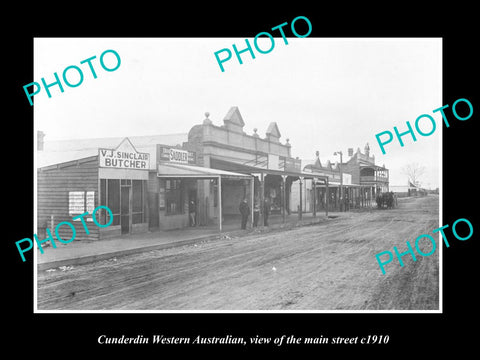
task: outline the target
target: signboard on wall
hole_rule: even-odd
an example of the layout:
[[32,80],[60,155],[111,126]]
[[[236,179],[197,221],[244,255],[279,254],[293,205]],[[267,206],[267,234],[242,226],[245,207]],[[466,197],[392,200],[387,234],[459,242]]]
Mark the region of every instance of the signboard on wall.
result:
[[188,164],[188,151],[181,150],[177,149],[171,148],[169,152],[169,161],[172,162],[179,163]]
[[99,148],[99,166],[109,168],[129,169],[144,170],[148,170],[150,166],[150,154],[146,153],[141,153],[136,150],[128,138],[125,138],[116,149],[107,149]]
[[85,212],[85,192],[83,191],[70,191],[68,194],[69,211],[69,215],[72,216],[77,214],[81,214]]
[[159,160],[168,162],[184,164],[195,164],[195,153],[191,151],[184,150],[172,147],[163,146],[159,146]]
[[350,174],[342,173],[343,186],[344,185],[351,185],[352,183],[352,175]]
[[[68,201],[69,215],[72,216],[78,215],[87,212],[90,214],[93,213],[95,206],[95,191],[68,191]],[[92,221],[92,217],[86,217],[87,221]],[[80,219],[77,219],[73,221],[80,221]]]
[[86,199],[85,203],[86,211],[90,214],[92,214],[95,208],[95,192],[93,191],[87,191],[86,194]]
[[165,210],[165,182],[164,180],[160,180],[159,189],[159,210]]
[[301,171],[301,160],[297,159],[290,158],[286,158],[285,161],[285,171]]

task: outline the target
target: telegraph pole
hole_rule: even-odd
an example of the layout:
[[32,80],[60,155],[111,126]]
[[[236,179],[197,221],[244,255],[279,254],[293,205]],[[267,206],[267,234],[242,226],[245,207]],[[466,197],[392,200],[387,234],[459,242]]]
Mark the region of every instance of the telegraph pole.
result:
[[339,167],[340,175],[340,191],[341,205],[343,209],[345,201],[345,199],[344,201],[343,186],[343,177],[341,164],[343,163],[343,155],[342,151],[336,151],[338,152],[334,152],[334,156],[339,155],[340,155],[340,163]]

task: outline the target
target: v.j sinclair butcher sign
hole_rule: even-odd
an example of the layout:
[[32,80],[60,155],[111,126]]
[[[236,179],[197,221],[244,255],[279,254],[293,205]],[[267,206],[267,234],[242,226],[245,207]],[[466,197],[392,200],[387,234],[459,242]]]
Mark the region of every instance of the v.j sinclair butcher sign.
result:
[[102,167],[113,168],[149,170],[149,165],[150,155],[147,153],[141,153],[136,150],[128,138],[125,138],[116,149],[99,149],[99,166]]

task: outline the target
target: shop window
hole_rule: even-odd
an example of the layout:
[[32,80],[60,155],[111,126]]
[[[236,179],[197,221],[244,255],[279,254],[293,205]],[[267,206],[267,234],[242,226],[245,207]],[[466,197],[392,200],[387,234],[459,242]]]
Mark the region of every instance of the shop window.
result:
[[132,223],[135,224],[144,222],[144,182],[141,180],[133,180],[132,183]]
[[[100,203],[99,205],[107,206],[107,180],[105,179],[100,179]],[[96,214],[97,220],[99,223],[104,225],[108,223],[110,219],[106,217],[109,216],[106,211],[105,209],[99,209]]]
[[165,185],[165,189],[166,215],[182,214],[184,209],[183,203],[182,180],[166,180]]
[[[141,180],[121,179],[100,179],[100,204],[108,207],[112,211],[113,217],[112,225],[120,225],[121,205],[125,206],[124,211],[126,213],[130,212],[132,217],[132,224],[136,224],[145,222],[145,209],[146,205],[145,196],[145,189],[146,191],[145,181]],[[121,204],[121,188],[130,188],[131,194],[131,210],[129,203]],[[100,209],[97,213],[97,217],[102,225],[109,222],[108,214],[104,209]]]
[[[113,212],[113,220],[112,225],[120,225],[120,180],[116,179],[107,179],[106,182],[106,195],[107,193],[106,206]],[[105,210],[105,216],[107,216]]]

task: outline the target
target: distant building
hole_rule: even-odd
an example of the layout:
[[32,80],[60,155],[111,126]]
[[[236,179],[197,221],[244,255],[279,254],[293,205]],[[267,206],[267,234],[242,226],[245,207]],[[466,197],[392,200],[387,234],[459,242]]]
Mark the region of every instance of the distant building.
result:
[[375,199],[376,194],[380,192],[385,192],[389,191],[389,170],[384,166],[379,166],[375,164],[375,159],[374,155],[370,156],[370,150],[368,142],[363,150],[366,151],[362,154],[359,148],[347,162],[341,165],[343,171],[352,175],[352,183],[364,186],[369,188],[372,195]]
[[428,191],[416,185],[409,181],[407,181],[408,185],[394,185],[390,186],[391,191],[393,191],[397,196],[398,197],[419,196],[424,196],[428,194]]
[[[304,212],[320,210],[324,209],[328,197],[329,209],[332,211],[344,211],[349,209],[370,206],[374,203],[376,193],[388,191],[389,187],[389,170],[382,166],[382,167],[375,165],[375,157],[369,155],[369,146],[367,142],[365,149],[365,153],[363,155],[358,148],[354,154],[352,150],[350,160],[340,163],[336,161],[333,165],[328,159],[324,164],[320,161],[319,152],[316,153],[316,160],[312,163],[304,166],[304,172],[314,175],[320,175],[327,176],[329,180],[329,187],[328,192],[324,184],[315,184],[311,181],[305,181],[305,185],[304,198],[302,202]],[[299,206],[299,199],[292,197],[292,207]],[[313,195],[314,187],[316,194],[316,203],[313,205]],[[292,187],[292,194],[296,193]]]
[[[314,182],[314,180],[306,180],[305,183],[304,199],[302,203],[304,212],[323,211],[326,207],[327,200],[330,211],[339,211],[344,208],[341,204],[340,187],[341,183],[345,189],[352,184],[351,180],[352,180],[351,174],[344,172],[340,175],[340,164],[336,161],[333,165],[328,159],[323,165],[320,160],[318,151],[317,150],[315,163],[305,165],[303,170],[307,173],[311,173],[313,175],[326,176],[328,179],[328,190],[325,184]],[[294,208],[298,207],[300,203],[298,197],[292,197],[292,204]],[[313,192],[315,192],[315,205],[313,202]],[[294,187],[298,186],[296,183]],[[342,175],[342,181],[340,180]],[[294,190],[292,193],[296,193]]]

